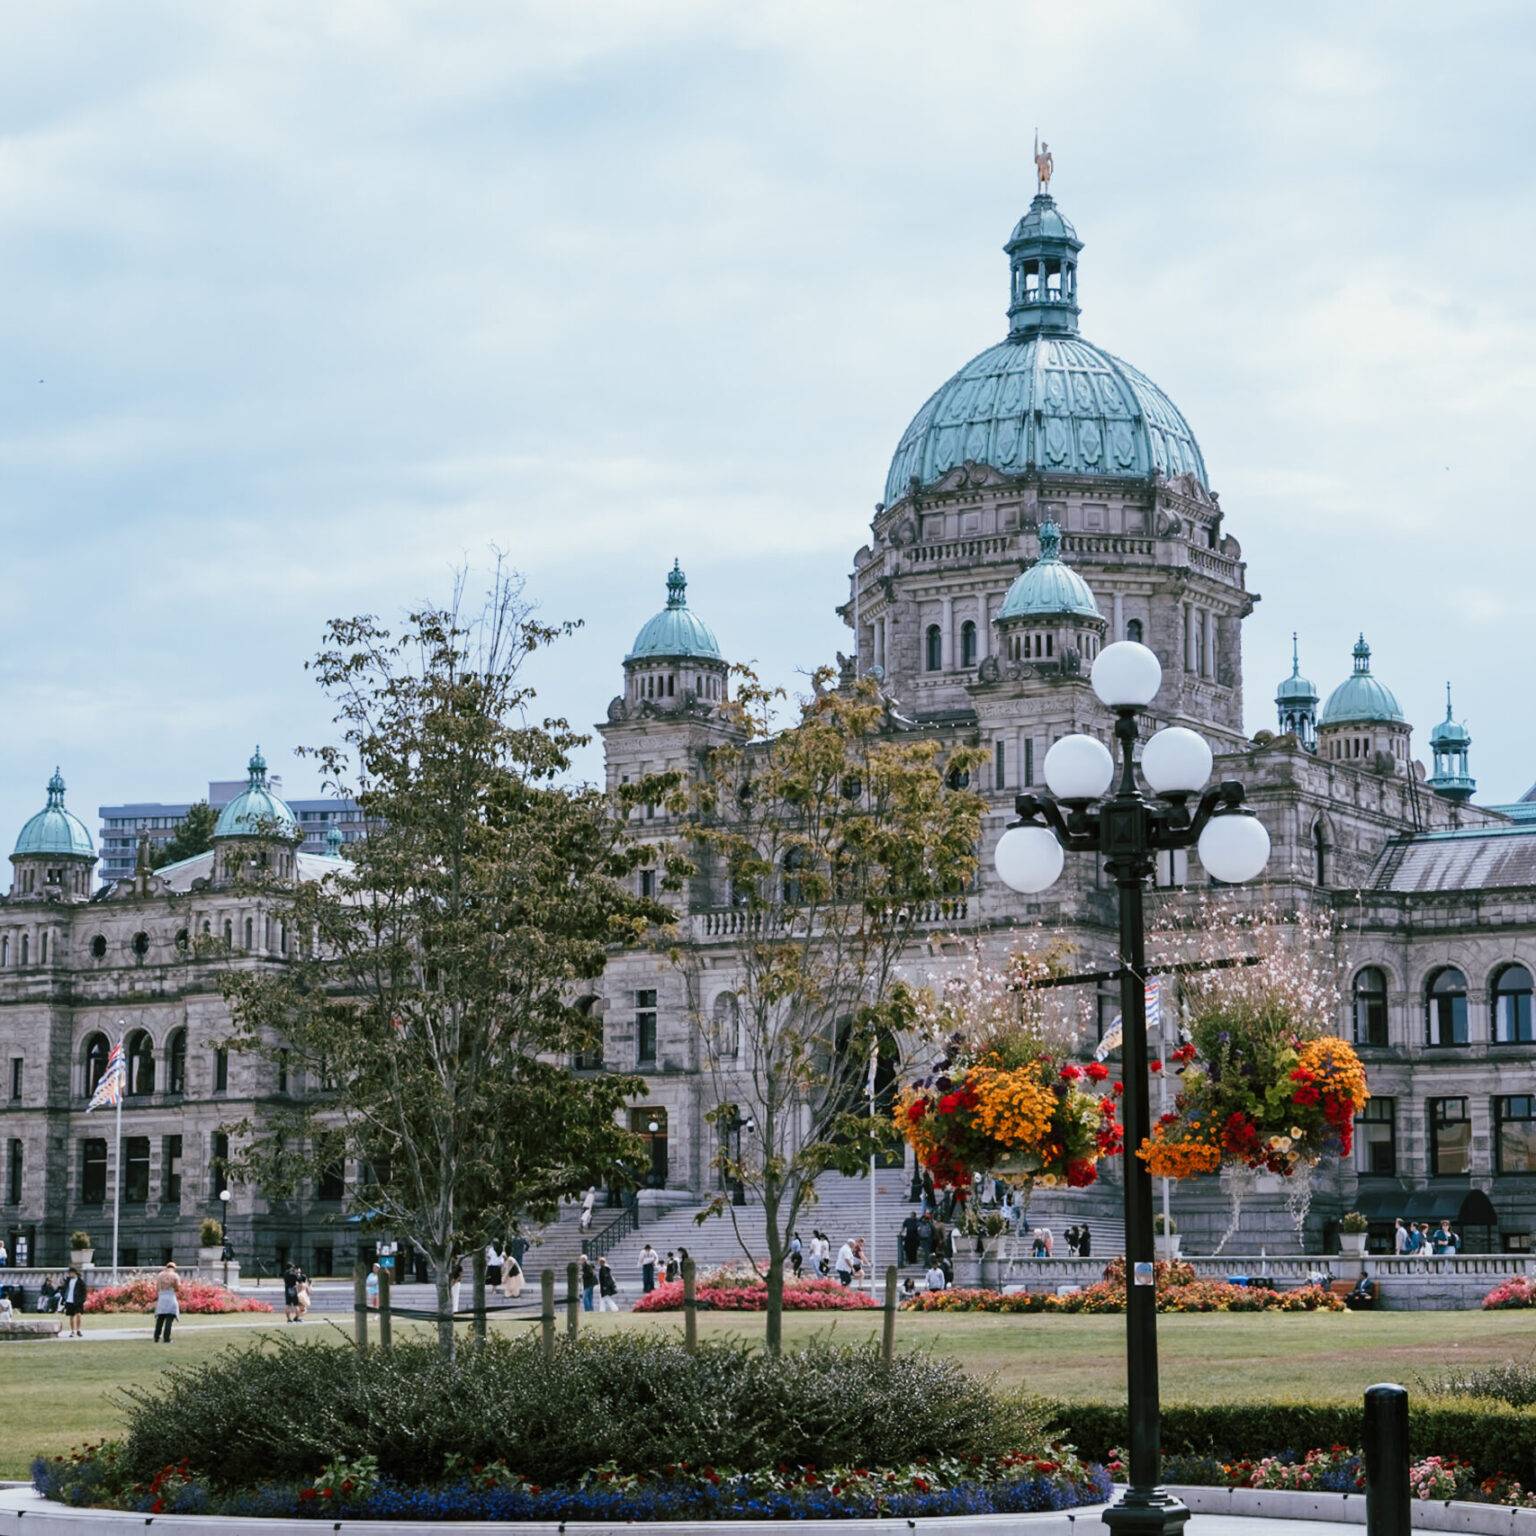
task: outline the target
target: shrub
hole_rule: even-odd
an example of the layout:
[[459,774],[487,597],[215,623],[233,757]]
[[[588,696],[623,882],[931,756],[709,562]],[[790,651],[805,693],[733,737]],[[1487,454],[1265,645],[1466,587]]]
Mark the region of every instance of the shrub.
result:
[[221,1246],[224,1238],[224,1230],[220,1221],[213,1218],[206,1218],[201,1221],[199,1232],[199,1238],[201,1247],[208,1247]]
[[1486,1398],[1517,1407],[1536,1405],[1536,1368],[1528,1363],[1511,1362],[1446,1372],[1438,1376],[1420,1377],[1416,1383],[1419,1390],[1432,1397],[1457,1397]]
[[537,1338],[498,1339],[446,1362],[429,1341],[366,1354],[277,1338],[169,1372],[156,1383],[128,1389],[124,1463],[140,1480],[184,1458],[193,1474],[221,1486],[252,1486],[273,1478],[311,1479],[336,1457],[352,1462],[371,1455],[401,1481],[420,1486],[438,1481],[455,1453],[470,1463],[501,1461],[542,1486],[570,1483],[591,1467],[610,1463],[621,1473],[649,1472],[668,1462],[748,1468],[786,1464],[900,1466],[924,1456],[989,1456],[1008,1449],[1037,1450],[1046,1444],[1042,1408],[1016,1395],[1002,1395],[968,1376],[957,1363],[918,1353],[900,1355],[887,1367],[875,1349],[819,1347],[775,1360],[740,1345],[712,1344],[690,1355],[679,1341],[642,1334],[558,1341],[553,1361],[544,1363]]
[[[268,1303],[243,1296],[212,1283],[183,1279],[177,1281],[176,1292],[181,1313],[190,1314],[271,1313],[274,1309]],[[86,1298],[85,1309],[88,1313],[150,1313],[154,1311],[157,1295],[157,1282],[149,1278],[141,1278],[130,1283],[96,1289]]]
[[90,1234],[83,1230],[75,1230],[70,1235],[70,1248],[72,1252],[93,1249],[94,1245]]
[[1536,1284],[1521,1276],[1513,1276],[1497,1285],[1483,1298],[1482,1307],[1491,1310],[1536,1307]]
[[1153,1221],[1154,1235],[1172,1235],[1178,1233],[1178,1226],[1176,1221],[1171,1215],[1165,1216],[1163,1212],[1159,1211],[1154,1214]]
[[[1161,1413],[1161,1442],[1169,1457],[1219,1458],[1224,1461],[1267,1456],[1286,1451],[1299,1455],[1306,1447],[1358,1446],[1363,1438],[1363,1408],[1358,1404],[1256,1403],[1164,1404]],[[1468,1463],[1479,1478],[1513,1478],[1531,1486],[1536,1480],[1536,1410],[1467,1398],[1410,1401],[1410,1449],[1417,1458],[1436,1456]],[[1049,1416],[1059,1434],[1069,1426],[1072,1441],[1086,1461],[1106,1460],[1128,1440],[1124,1406],[1075,1402],[1052,1404]]]
[[[794,1282],[786,1280],[783,1291],[784,1310],[855,1310],[873,1308],[879,1304],[866,1293],[846,1288],[839,1281],[822,1278]],[[767,1302],[766,1283],[756,1277],[750,1282],[733,1278],[726,1284],[713,1284],[710,1276],[696,1291],[696,1303],[702,1309],[736,1311],[765,1311]],[[680,1310],[685,1301],[682,1281],[664,1282],[635,1301],[633,1310],[637,1312],[660,1312]]]

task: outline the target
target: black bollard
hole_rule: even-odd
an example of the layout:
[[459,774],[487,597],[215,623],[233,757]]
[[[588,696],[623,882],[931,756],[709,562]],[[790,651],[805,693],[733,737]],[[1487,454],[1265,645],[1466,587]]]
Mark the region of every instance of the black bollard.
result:
[[1366,1536],[1410,1536],[1412,1504],[1409,1485],[1409,1419],[1407,1390],[1395,1384],[1379,1384],[1367,1389],[1364,1398],[1365,1417],[1364,1448],[1366,1479]]

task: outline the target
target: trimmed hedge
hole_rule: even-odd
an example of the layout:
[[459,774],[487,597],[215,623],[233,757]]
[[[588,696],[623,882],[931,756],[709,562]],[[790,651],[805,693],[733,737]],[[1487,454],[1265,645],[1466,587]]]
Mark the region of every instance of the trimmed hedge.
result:
[[[1348,1404],[1276,1403],[1164,1404],[1161,1411],[1162,1449],[1167,1456],[1212,1456],[1225,1460],[1260,1457],[1336,1444],[1358,1446],[1363,1440],[1363,1405]],[[1410,1397],[1410,1451],[1417,1457],[1436,1455],[1470,1462],[1480,1477],[1509,1476],[1529,1486],[1536,1481],[1536,1409],[1518,1408],[1486,1399],[1452,1398],[1426,1400]],[[1129,1442],[1126,1412],[1123,1405],[1051,1401],[1048,1412],[1056,1433],[1068,1436],[1085,1461],[1102,1461]]]

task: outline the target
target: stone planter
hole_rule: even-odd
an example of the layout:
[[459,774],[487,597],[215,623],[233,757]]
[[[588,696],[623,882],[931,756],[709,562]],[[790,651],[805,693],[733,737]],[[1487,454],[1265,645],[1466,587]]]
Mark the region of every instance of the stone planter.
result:
[[82,1269],[93,1264],[94,1252],[93,1247],[83,1249],[71,1249],[70,1254],[70,1261],[74,1267]]
[[1340,1232],[1339,1237],[1340,1253],[1346,1256],[1359,1257],[1364,1255],[1368,1233],[1354,1233]]
[[214,1268],[221,1264],[223,1251],[222,1246],[211,1246],[198,1248],[198,1265],[207,1274],[211,1274]]
[[1170,1261],[1179,1259],[1181,1247],[1181,1235],[1177,1233],[1170,1234],[1154,1234],[1156,1256],[1159,1260]]

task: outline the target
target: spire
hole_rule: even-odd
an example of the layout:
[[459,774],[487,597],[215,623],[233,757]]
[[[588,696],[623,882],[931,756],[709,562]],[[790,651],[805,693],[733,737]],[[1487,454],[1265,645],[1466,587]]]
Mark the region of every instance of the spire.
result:
[[248,763],[248,787],[253,788],[262,788],[266,785],[267,764],[258,745]]
[[1293,631],[1293,672],[1278,686],[1275,699],[1279,732],[1295,735],[1303,746],[1309,750],[1315,750],[1318,695],[1314,685],[1299,672],[1299,635]]
[[1451,681],[1447,679],[1446,686],[1446,722],[1453,722]]
[[1292,678],[1300,677],[1299,670],[1299,641],[1298,632],[1293,631],[1293,667]]
[[1371,649],[1367,643],[1362,631],[1353,649],[1354,669],[1355,674],[1365,674],[1369,672],[1370,666]]
[[1476,789],[1476,781],[1470,774],[1469,751],[1472,741],[1470,732],[1464,724],[1454,721],[1451,684],[1446,682],[1446,718],[1431,730],[1429,738],[1433,759],[1433,771],[1427,782],[1441,796],[1459,804],[1468,801]]
[[47,807],[52,808],[63,808],[64,798],[66,786],[57,765],[53,774],[47,784]]
[[686,593],[687,579],[681,569],[679,559],[674,559],[674,565],[667,578],[667,608],[672,609],[680,609],[686,607]]

